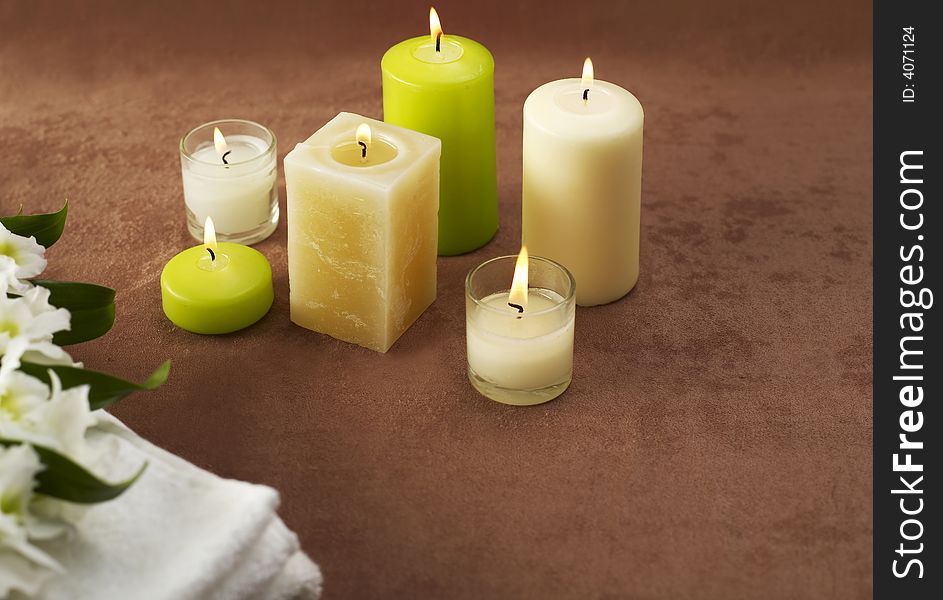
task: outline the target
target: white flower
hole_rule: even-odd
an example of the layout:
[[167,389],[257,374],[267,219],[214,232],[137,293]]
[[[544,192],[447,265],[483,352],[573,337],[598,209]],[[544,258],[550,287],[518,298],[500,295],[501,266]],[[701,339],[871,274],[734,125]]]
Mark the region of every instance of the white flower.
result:
[[7,290],[22,291],[30,287],[21,280],[39,275],[45,269],[47,262],[44,256],[45,249],[32,237],[27,238],[11,232],[0,222],[0,294],[5,294]]
[[95,419],[91,414],[88,397],[90,388],[87,384],[63,390],[59,378],[54,372],[50,372],[52,387],[49,401],[42,403],[25,415],[22,419],[24,430],[29,432],[30,441],[45,446],[76,459],[81,460],[85,454],[85,435],[87,428],[95,424]]
[[25,517],[33,491],[35,475],[43,468],[37,453],[30,446],[21,444],[8,447],[0,448],[0,511],[5,515],[11,515],[21,522]]
[[[35,396],[28,397],[31,408],[18,414],[8,413],[11,418],[4,420],[0,415],[0,437],[27,442],[46,447],[80,461],[86,456],[85,435],[87,428],[94,424],[95,420],[90,411],[88,398],[89,386],[83,385],[63,390],[58,375],[50,371],[52,390],[47,399],[35,403]],[[31,382],[20,381],[20,385],[28,385],[35,393],[39,389],[35,384],[38,380]],[[17,402],[23,402],[27,395],[20,395]]]
[[29,445],[19,445],[5,448],[0,446],[0,597],[7,597],[14,589],[28,596],[35,595],[51,572],[62,572],[61,566],[51,557],[29,542],[28,525],[30,518],[28,510],[32,498],[36,474],[43,468],[36,453]]
[[[28,449],[35,456],[31,444],[42,445],[74,458],[76,454],[85,455],[85,429],[94,421],[88,409],[88,385],[64,390],[55,373],[50,375],[53,384],[52,389],[40,380],[11,368],[9,363],[0,367],[0,437],[25,442],[13,448]],[[71,521],[82,512],[56,499],[43,496],[32,496],[32,485],[27,486],[25,461],[14,453],[14,459],[19,459],[20,470],[12,469],[9,464],[0,464],[0,525],[0,562],[6,561],[15,572],[9,576],[17,582],[13,587],[22,591],[41,585],[49,570],[58,568],[32,543],[60,537],[72,531]],[[3,597],[4,584],[0,584],[0,597]],[[0,567],[0,579],[4,576]]]
[[12,360],[0,366],[0,431],[3,431],[3,423],[18,421],[26,414],[48,400],[50,391],[48,386],[40,380],[14,369],[16,365]]
[[4,254],[0,254],[0,295],[6,295],[8,290],[23,290],[23,285],[16,276],[16,263],[14,259]]
[[52,343],[53,335],[57,332],[70,329],[70,314],[68,310],[49,305],[49,289],[38,286],[27,290],[17,297],[9,298],[4,294],[0,296],[0,354],[4,363],[17,363],[22,359],[43,364],[72,364],[71,358],[63,349]]
[[53,371],[49,372],[51,388],[40,380],[15,370],[17,364],[4,362],[0,368],[0,438],[22,441],[46,447],[78,460],[86,457],[85,435],[87,428],[95,424],[89,405],[88,395],[90,387],[86,385],[63,389],[59,378]]

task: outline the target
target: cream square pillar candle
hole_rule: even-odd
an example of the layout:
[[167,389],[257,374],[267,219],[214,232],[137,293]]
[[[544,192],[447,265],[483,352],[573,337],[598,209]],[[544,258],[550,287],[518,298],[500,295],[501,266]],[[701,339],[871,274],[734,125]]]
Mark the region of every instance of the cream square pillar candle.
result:
[[284,159],[287,194],[291,320],[300,326],[384,353],[436,298],[436,264],[438,223],[440,142],[437,138],[350,113],[341,113],[305,141],[297,145]]

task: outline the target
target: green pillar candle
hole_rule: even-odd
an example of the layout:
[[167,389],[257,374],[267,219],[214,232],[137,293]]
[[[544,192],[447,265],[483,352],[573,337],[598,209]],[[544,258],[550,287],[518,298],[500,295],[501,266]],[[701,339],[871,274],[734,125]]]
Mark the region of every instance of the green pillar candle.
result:
[[472,251],[486,244],[494,235],[498,228],[494,102],[494,61],[488,49],[474,41],[463,37],[442,35],[437,16],[433,9],[430,13],[431,35],[413,38],[395,45],[386,52],[381,62],[383,91],[384,121],[437,137],[442,141],[438,246],[438,255],[455,255]]

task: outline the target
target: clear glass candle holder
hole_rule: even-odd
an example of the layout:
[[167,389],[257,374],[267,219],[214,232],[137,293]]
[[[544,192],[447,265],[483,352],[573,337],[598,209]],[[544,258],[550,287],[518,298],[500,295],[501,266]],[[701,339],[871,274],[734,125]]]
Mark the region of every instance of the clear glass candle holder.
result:
[[528,302],[523,312],[507,304],[517,256],[503,256],[485,262],[471,271],[466,280],[466,337],[469,379],[474,388],[488,398],[502,403],[521,406],[539,404],[556,398],[566,390],[572,379],[573,347],[575,320],[575,279],[565,267],[549,259],[534,256],[529,258]]
[[[212,217],[218,240],[250,245],[266,238],[277,228],[279,217],[277,185],[277,147],[275,134],[263,125],[247,120],[229,119],[206,123],[195,128],[186,134],[180,142],[180,153],[187,226],[192,236],[202,243],[204,225],[207,217]],[[217,128],[222,135],[222,139],[215,135]]]

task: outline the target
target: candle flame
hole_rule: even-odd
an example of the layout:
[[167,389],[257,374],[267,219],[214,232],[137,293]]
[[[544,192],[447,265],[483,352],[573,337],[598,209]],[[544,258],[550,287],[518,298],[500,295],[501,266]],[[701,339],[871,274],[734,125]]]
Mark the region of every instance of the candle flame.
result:
[[217,254],[218,247],[214,223],[211,217],[207,216],[204,227],[204,246],[209,250],[211,250],[213,255]]
[[370,126],[366,123],[361,123],[358,127],[356,131],[356,141],[359,143],[363,142],[369,146],[372,142],[372,132]]
[[437,12],[434,7],[430,7],[429,19],[430,27],[430,34],[433,44],[439,36],[443,34],[443,28],[442,30],[440,19]]
[[588,56],[584,62],[581,81],[581,89],[585,90],[593,88],[594,78],[594,68],[591,60]]
[[228,151],[228,145],[222,133],[218,127],[214,127],[214,143],[217,154],[222,159]]
[[367,158],[367,153],[372,142],[372,132],[370,126],[366,123],[361,123],[357,128],[355,136],[357,144],[361,147],[361,158],[362,162],[366,162]]
[[526,308],[528,300],[528,267],[529,261],[526,246],[522,246],[516,262],[515,269],[508,300],[509,305],[513,304],[521,307]]

